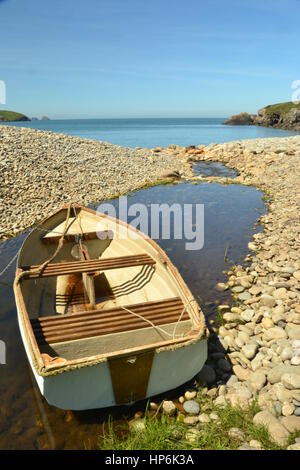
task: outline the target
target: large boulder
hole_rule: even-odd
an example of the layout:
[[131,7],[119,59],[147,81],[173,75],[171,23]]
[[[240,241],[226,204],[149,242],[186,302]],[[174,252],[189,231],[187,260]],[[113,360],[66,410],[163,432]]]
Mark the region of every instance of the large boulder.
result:
[[252,125],[254,122],[254,117],[246,112],[239,113],[241,114],[231,116],[228,120],[224,122],[224,124],[229,125]]

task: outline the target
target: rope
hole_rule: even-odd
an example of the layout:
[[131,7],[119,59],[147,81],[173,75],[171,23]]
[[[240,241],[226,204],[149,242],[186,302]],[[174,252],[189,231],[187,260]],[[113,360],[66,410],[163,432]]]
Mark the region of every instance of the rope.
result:
[[[170,333],[164,329],[156,325],[150,320],[135,312],[134,312],[127,308],[123,306],[121,306],[122,309],[138,317],[144,321],[150,324],[152,327],[166,335],[175,339],[175,334],[177,327],[183,316],[188,306],[184,306],[184,307],[176,323],[174,328],[173,333]],[[188,303],[189,304],[193,301],[195,301],[195,299],[191,299]],[[178,337],[182,337],[185,335],[178,335]]]
[[34,270],[30,271],[23,271],[17,275],[14,282],[14,286],[18,284],[22,278],[31,273],[35,273],[39,275],[40,275],[50,262],[57,256],[61,249],[63,245],[65,235],[69,227],[68,223],[69,223],[70,214],[72,203],[69,203],[67,213],[67,215],[62,235],[59,240],[58,245],[55,251],[51,257]]

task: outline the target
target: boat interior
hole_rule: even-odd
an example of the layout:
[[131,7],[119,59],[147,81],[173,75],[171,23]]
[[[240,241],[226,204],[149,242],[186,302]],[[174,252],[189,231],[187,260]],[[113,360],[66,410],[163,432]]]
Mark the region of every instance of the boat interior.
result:
[[53,256],[65,227],[67,210],[63,209],[45,221],[40,229],[34,230],[25,241],[18,260],[19,272],[25,272],[20,283],[20,287],[23,299],[40,352],[51,357],[59,357],[70,360],[122,351],[149,344],[155,345],[161,342],[184,337],[199,324],[199,317],[195,312],[195,308],[183,292],[180,285],[169,268],[167,260],[158,249],[156,244],[150,243],[142,234],[115,220],[80,207],[70,213],[62,247],[55,257],[41,270],[40,265]]

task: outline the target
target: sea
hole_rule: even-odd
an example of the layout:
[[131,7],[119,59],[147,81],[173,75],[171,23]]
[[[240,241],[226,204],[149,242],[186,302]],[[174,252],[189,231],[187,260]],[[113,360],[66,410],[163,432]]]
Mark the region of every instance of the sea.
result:
[[174,144],[183,146],[227,142],[237,140],[276,137],[286,137],[290,135],[297,135],[297,132],[254,126],[230,126],[222,124],[227,118],[152,118],[108,119],[73,119],[51,120],[37,120],[26,122],[5,123],[5,125],[12,125],[18,127],[25,127],[91,139],[109,142],[122,146],[134,148],[139,147],[153,148],[159,146],[163,147]]

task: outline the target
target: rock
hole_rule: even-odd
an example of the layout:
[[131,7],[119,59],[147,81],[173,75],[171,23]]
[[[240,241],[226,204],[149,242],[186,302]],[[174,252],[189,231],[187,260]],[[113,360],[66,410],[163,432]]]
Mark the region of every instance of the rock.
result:
[[254,425],[261,425],[266,427],[270,435],[274,442],[281,446],[286,444],[289,436],[289,432],[269,411],[265,410],[266,411],[261,411],[254,416],[253,421]]
[[242,310],[241,317],[244,321],[249,322],[251,321],[255,313],[255,311],[251,309],[247,309],[243,311]]
[[286,330],[288,334],[288,337],[293,340],[300,340],[300,326],[297,326],[292,328],[288,327],[287,326]]
[[220,369],[225,372],[227,372],[231,371],[231,365],[227,360],[223,359],[219,359],[218,364],[219,369]]
[[201,436],[201,432],[197,429],[191,429],[186,432],[185,437],[186,440],[191,443],[195,443],[199,440]]
[[241,444],[243,445],[239,446],[237,450],[244,451],[242,450],[247,451],[252,451],[250,450],[254,451],[258,449],[256,448],[255,448],[245,443],[246,444]]
[[193,426],[198,423],[199,419],[198,421],[198,416],[188,416],[183,419],[183,423],[190,426]]
[[256,391],[260,391],[264,386],[266,382],[266,374],[263,372],[259,370],[257,370],[251,374],[248,380],[249,385],[250,385],[252,390]]
[[232,288],[232,292],[236,293],[240,293],[244,291],[244,287],[243,287],[239,285],[237,286],[236,286]]
[[291,373],[300,375],[300,367],[298,366],[294,366],[282,364],[276,366],[268,372],[268,376],[267,377],[269,382],[272,384],[276,383],[281,381],[281,377],[285,374],[289,374]]
[[300,406],[298,406],[295,408],[294,415],[298,417],[300,416]]
[[282,415],[286,417],[292,415],[294,413],[295,407],[293,404],[289,403],[284,403],[282,406]]
[[209,423],[210,421],[210,417],[205,413],[201,413],[198,417],[199,422],[202,423]]
[[217,413],[213,412],[209,414],[209,416],[211,420],[216,421],[220,418],[219,417]]
[[295,443],[293,444],[288,446],[287,449],[288,450],[299,451],[300,449],[300,443]]
[[229,125],[248,125],[246,126],[253,124],[254,121],[253,116],[245,112],[243,112],[237,115],[232,115],[229,119],[224,122],[224,124]]
[[288,346],[284,348],[281,353],[281,357],[282,361],[290,360],[292,358],[293,354],[293,349],[290,347]]
[[296,416],[285,416],[287,417],[283,417],[281,421],[282,425],[291,433],[293,433],[297,431],[300,431],[300,418]]
[[149,405],[150,410],[155,411],[158,409],[158,405],[154,402],[150,402]]
[[138,419],[133,419],[129,421],[129,429],[133,432],[137,433],[144,432],[145,430],[145,424],[144,419],[140,418]]
[[251,299],[251,294],[248,292],[243,292],[239,294],[238,297],[239,300],[244,301]]
[[250,390],[246,387],[242,386],[236,389],[235,389],[229,393],[228,393],[226,397],[230,402],[233,407],[237,406],[242,408],[243,409],[247,409],[249,405],[249,399],[251,398],[252,394]]
[[223,408],[223,407],[227,406],[228,403],[224,395],[221,395],[217,397],[214,402],[215,406]]
[[[238,380],[237,376],[233,375],[228,379],[228,380],[226,384],[226,385],[229,389],[231,387],[238,382]],[[238,366],[233,366],[236,367]]]
[[170,416],[176,415],[175,414],[177,409],[175,405],[172,401],[164,401],[162,407],[164,413]]
[[264,317],[261,323],[263,327],[263,328],[268,329],[274,327],[274,323],[273,323],[272,319],[265,317]]
[[228,434],[232,439],[237,440],[244,441],[245,439],[245,435],[243,431],[239,428],[235,427],[233,427],[229,429]]
[[288,373],[286,373],[282,375],[281,380],[284,386],[288,389],[300,389],[300,374]]
[[251,440],[249,443],[250,447],[257,449],[262,449],[262,447],[263,447],[261,442],[257,440]]
[[183,405],[184,410],[187,414],[196,415],[200,412],[200,407],[199,403],[193,400],[187,400],[189,401],[185,401]]
[[250,360],[253,359],[259,347],[257,343],[249,343],[242,347],[242,352],[246,358]]
[[271,296],[267,294],[263,294],[261,297],[261,304],[263,305],[271,308],[275,306],[276,304],[276,300]]
[[248,380],[249,377],[251,373],[248,369],[246,369],[239,365],[234,365],[233,367],[233,371],[235,375],[236,375],[239,380],[244,381]]
[[287,337],[286,331],[281,328],[277,326],[270,328],[264,332],[264,337],[266,341],[271,341],[269,340],[285,338]]
[[197,374],[196,378],[199,383],[202,384],[209,384],[207,385],[214,383],[216,379],[216,374],[213,368],[209,366],[205,365],[204,365],[201,371]]
[[186,391],[184,396],[186,400],[192,400],[197,396],[197,392],[195,391]]

